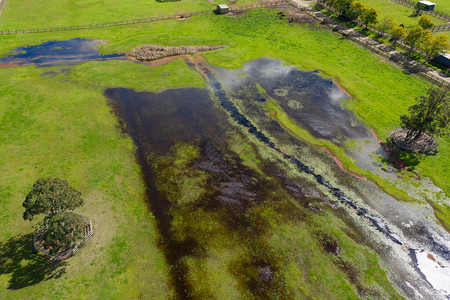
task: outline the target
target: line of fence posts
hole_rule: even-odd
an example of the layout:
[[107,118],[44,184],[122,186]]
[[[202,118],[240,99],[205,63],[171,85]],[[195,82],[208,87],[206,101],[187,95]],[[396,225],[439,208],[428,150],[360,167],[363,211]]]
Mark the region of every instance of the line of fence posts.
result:
[[[7,34],[28,33],[37,32],[58,31],[77,30],[89,28],[94,28],[119,26],[129,24],[143,23],[164,20],[179,18],[182,14],[186,17],[196,15],[212,13],[211,9],[203,11],[199,11],[188,13],[184,13],[159,17],[152,17],[144,19],[136,19],[111,23],[96,24],[89,24],[66,27],[66,26],[47,29],[46,28],[42,29],[18,30],[5,32],[1,31],[0,34]],[[304,7],[292,0],[282,0],[280,1],[275,1],[243,6],[236,6],[230,7],[230,11],[244,10],[252,8],[274,7],[283,4],[290,4],[303,11],[306,11],[321,21],[323,21],[323,19],[310,12]],[[347,37],[360,44],[378,53],[391,59],[392,57],[384,52],[370,45],[352,37],[347,36]],[[443,25],[432,31],[437,31],[443,27],[446,30],[450,30],[450,25]],[[439,82],[437,78],[428,76],[429,74],[418,72],[433,80]],[[392,0],[392,1],[411,4],[412,2],[405,0]],[[380,34],[385,34],[378,31],[373,27],[369,27],[370,29],[375,31]],[[404,63],[398,60],[396,61],[407,67]],[[0,0],[1,4],[6,0]],[[321,3],[322,6],[325,3]]]
[[[129,20],[114,22],[98,24],[88,24],[72,26],[65,26],[46,28],[20,29],[16,30],[0,31],[0,35],[18,34],[29,33],[49,32],[56,31],[66,31],[86,29],[110,27],[133,24],[150,22],[173,19],[176,19],[183,15],[186,17],[197,15],[206,14],[212,14],[214,10],[205,10],[201,11],[197,11],[188,13],[181,13],[177,14],[146,18]],[[279,5],[287,1],[283,0],[281,1],[272,1],[264,3],[242,6],[235,6],[229,8],[233,11],[239,10],[243,10],[252,8],[256,8],[271,7]],[[5,0],[0,0],[0,9],[3,4]]]
[[[435,82],[436,84],[444,86],[450,86],[450,83],[445,81],[440,78],[426,72],[421,71],[416,68],[411,67],[408,63],[398,59],[391,55],[361,40],[355,38],[351,36],[342,34],[342,33],[337,32],[345,38],[347,38],[367,48],[372,51],[381,55],[399,64],[406,69],[411,71],[415,71],[420,76],[425,77]],[[365,26],[369,29],[379,34],[384,35],[389,35],[389,34],[378,31],[375,27],[371,26]],[[400,40],[399,43],[406,47]],[[317,19],[323,21],[322,17]],[[317,18],[313,13],[313,15]],[[447,26],[449,25],[444,25]]]
[[[429,11],[421,10],[421,12],[425,12],[426,13],[437,17],[445,20],[450,20],[450,15],[444,12],[437,10],[433,10]],[[412,7],[416,7],[417,3],[413,1],[405,0],[391,0],[391,1],[403,4],[404,5]]]
[[430,29],[430,31],[435,32],[450,31],[450,25],[437,25],[439,26],[435,26]]

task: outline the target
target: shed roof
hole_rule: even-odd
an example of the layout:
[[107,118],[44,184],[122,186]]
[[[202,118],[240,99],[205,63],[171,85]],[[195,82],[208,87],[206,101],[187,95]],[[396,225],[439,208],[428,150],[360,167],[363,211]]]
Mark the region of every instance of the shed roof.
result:
[[229,7],[227,5],[223,4],[218,4],[217,7],[221,9],[226,9]]
[[422,1],[417,2],[428,6],[435,5],[437,4],[429,1],[424,0]]
[[450,53],[448,52],[444,52],[439,54],[444,57],[445,57],[445,58],[450,60]]

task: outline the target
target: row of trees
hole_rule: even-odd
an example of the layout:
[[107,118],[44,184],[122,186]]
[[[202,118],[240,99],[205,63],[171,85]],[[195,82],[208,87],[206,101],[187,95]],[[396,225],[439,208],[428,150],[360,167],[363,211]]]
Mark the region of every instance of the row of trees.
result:
[[360,20],[363,24],[367,26],[371,24],[376,24],[378,15],[377,11],[373,8],[367,8],[362,2],[353,0],[320,0],[319,3],[331,8],[336,12],[337,12],[339,16],[343,16],[353,21]]
[[415,50],[420,50],[426,54],[426,60],[431,60],[442,52],[449,49],[450,46],[447,35],[442,34],[434,36],[430,30],[434,25],[427,16],[423,16],[419,19],[418,26],[412,28],[407,32],[402,23],[398,26],[390,15],[385,16],[379,23],[377,19],[378,17],[377,11],[373,8],[367,8],[362,2],[353,0],[320,0],[319,4],[323,5],[335,11],[338,15],[346,18],[352,21],[360,21],[366,26],[377,24],[377,29],[382,32],[390,35],[390,39],[394,44],[401,40],[410,47],[408,54]]
[[390,38],[394,45],[397,41],[401,40],[410,47],[408,53],[410,53],[414,50],[418,49],[424,52],[428,61],[435,57],[441,52],[449,49],[449,44],[448,37],[443,34],[436,35],[435,37],[429,29],[433,27],[433,24],[428,16],[423,16],[419,19],[418,26],[412,28],[407,32],[403,25],[397,26],[391,15],[387,15],[378,23],[377,29],[382,32],[390,34]]

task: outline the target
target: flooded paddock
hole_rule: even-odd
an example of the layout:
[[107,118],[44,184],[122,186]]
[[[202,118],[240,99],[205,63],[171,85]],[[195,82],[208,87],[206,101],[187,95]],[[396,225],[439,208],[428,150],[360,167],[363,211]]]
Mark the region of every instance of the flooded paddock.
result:
[[[314,228],[313,215],[321,211],[315,203],[326,204],[326,211],[336,215],[334,200],[348,207],[349,217],[339,214],[338,218],[359,218],[380,232],[383,240],[371,236],[369,243],[386,261],[391,260],[394,280],[408,294],[429,292],[432,288],[419,266],[424,264],[417,261],[417,253],[431,251],[443,261],[448,261],[449,246],[435,232],[431,233],[426,226],[422,227],[428,234],[412,248],[409,242],[419,240],[417,233],[400,230],[399,222],[381,210],[381,215],[370,194],[387,203],[397,202],[370,183],[344,176],[328,177],[315,169],[329,158],[316,157],[317,149],[296,139],[266,116],[261,106],[267,95],[279,102],[292,119],[301,124],[310,122],[307,130],[315,136],[330,139],[339,145],[349,139],[371,139],[370,131],[339,101],[347,95],[328,79],[321,78],[316,72],[303,72],[275,60],[263,59],[246,64],[242,70],[225,70],[208,66],[201,62],[189,63],[190,67],[203,75],[209,86],[209,90],[189,88],[164,91],[160,93],[141,92],[120,88],[107,89],[104,93],[121,123],[122,130],[131,136],[137,147],[136,153],[147,187],[147,195],[151,210],[157,219],[162,238],[162,246],[172,270],[172,281],[180,298],[213,297],[214,290],[196,285],[192,262],[211,258],[214,252],[209,244],[218,239],[241,249],[242,253],[227,263],[229,272],[237,281],[241,292],[258,298],[291,297],[296,293],[286,286],[284,266],[266,236],[275,229],[268,219],[257,213],[263,209],[275,210],[276,219],[303,223]],[[360,296],[380,297],[380,292],[364,286],[351,262],[340,259],[334,263],[345,277],[356,286]],[[259,172],[246,166],[230,140],[229,136],[238,135],[244,144],[251,144],[261,162]],[[315,243],[331,256],[339,257],[342,250],[337,239],[328,233],[320,231],[312,233]],[[357,230],[356,240],[365,235],[365,230],[349,221],[349,232]],[[401,211],[403,204],[399,204],[396,210],[398,220],[408,220],[414,216]],[[262,151],[269,151],[277,156],[277,161],[267,161],[257,154]],[[300,176],[293,180],[286,170],[285,163],[295,168]],[[377,247],[379,243],[397,247],[396,255]],[[402,281],[402,276],[415,272],[414,283]],[[415,268],[406,267],[400,261],[410,261]],[[253,136],[259,143],[253,144],[245,135]],[[286,192],[286,198],[274,196]],[[309,151],[309,157],[300,155],[305,151]],[[337,175],[342,171],[332,166]],[[287,153],[293,147],[300,150]],[[209,230],[201,222],[208,222]]]
[[[314,137],[328,140],[343,148],[350,139],[359,146],[345,151],[363,168],[384,176],[395,176],[393,169],[382,170],[372,157],[385,155],[375,137],[344,103],[350,97],[334,80],[322,77],[317,71],[303,71],[274,59],[263,58],[246,63],[239,70],[228,70],[208,65],[200,60],[184,57],[191,68],[202,75],[209,87],[172,89],[156,93],[113,87],[105,90],[104,95],[118,119],[121,130],[133,140],[150,210],[157,220],[160,237],[159,244],[170,267],[171,283],[179,299],[214,298],[234,290],[234,297],[253,298],[281,298],[320,297],[325,294],[313,294],[318,287],[329,286],[331,291],[349,283],[359,297],[374,298],[392,298],[396,295],[378,275],[367,282],[367,272],[379,265],[366,266],[370,260],[366,247],[373,249],[390,269],[390,278],[408,298],[445,299],[450,293],[446,284],[450,266],[450,245],[448,234],[427,217],[427,210],[397,201],[369,181],[353,176],[338,166],[328,153],[295,137],[269,115],[266,105],[270,100],[278,104],[290,119],[304,128]],[[68,72],[71,65],[93,60],[127,59],[125,54],[103,55],[95,48],[103,43],[99,40],[74,39],[63,41],[50,41],[37,45],[17,48],[0,59],[0,65],[7,67],[30,64],[41,66],[67,65],[58,72]],[[59,73],[52,70],[41,75],[55,77]],[[312,270],[318,268],[323,276],[319,280]],[[301,285],[314,287],[309,292],[299,289]],[[297,284],[291,283],[302,278],[308,279]]]

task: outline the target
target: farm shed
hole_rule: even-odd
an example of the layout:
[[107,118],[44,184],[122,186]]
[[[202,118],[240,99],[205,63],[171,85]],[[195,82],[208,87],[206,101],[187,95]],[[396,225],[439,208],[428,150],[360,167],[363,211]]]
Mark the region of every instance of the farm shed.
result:
[[448,67],[450,67],[450,53],[446,52],[447,53],[442,53],[442,54],[434,58],[435,61],[439,63]]
[[419,1],[417,4],[417,8],[418,8],[424,11],[430,11],[434,10],[434,8],[436,4],[432,2],[424,0],[425,1]]
[[225,14],[229,12],[229,7],[227,5],[223,4],[218,4],[217,7],[217,9],[216,9],[218,13],[223,14]]

